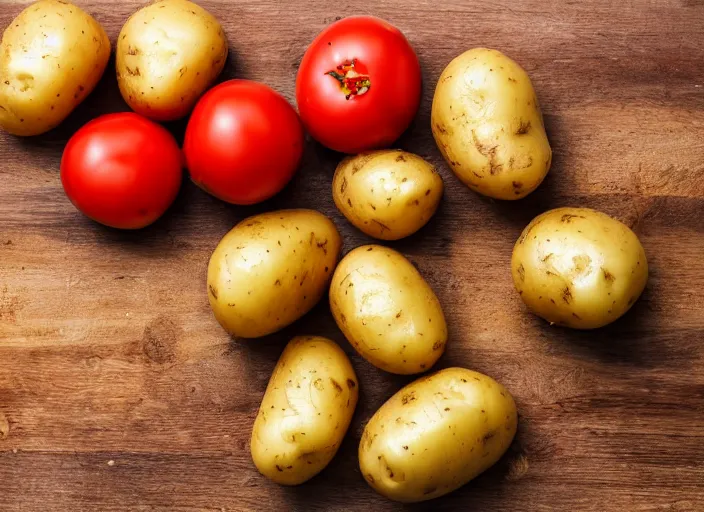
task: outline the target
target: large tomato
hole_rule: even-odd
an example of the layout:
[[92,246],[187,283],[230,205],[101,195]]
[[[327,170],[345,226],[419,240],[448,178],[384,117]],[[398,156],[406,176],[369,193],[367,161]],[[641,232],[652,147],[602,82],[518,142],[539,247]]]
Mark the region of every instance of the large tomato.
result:
[[366,16],[346,18],[334,23],[321,32],[306,51],[299,68],[296,86],[296,97],[301,118],[306,128],[314,138],[327,147],[344,153],[356,153],[365,150],[390,146],[406,129],[417,112],[421,94],[421,72],[418,58],[407,40],[397,28],[378,18]]
[[83,126],[69,140],[61,159],[61,178],[64,189],[71,202],[84,214],[98,222],[113,227],[125,229],[137,229],[149,225],[161,216],[174,200],[178,192],[182,176],[182,154],[175,139],[165,128],[134,113],[118,113],[101,116]]
[[304,136],[302,125],[293,107],[280,95],[266,85],[248,80],[229,80],[210,90],[198,101],[187,126],[184,143],[186,163],[193,181],[203,189],[222,200],[236,204],[253,204],[269,198],[279,192],[290,180],[299,166],[303,154]]

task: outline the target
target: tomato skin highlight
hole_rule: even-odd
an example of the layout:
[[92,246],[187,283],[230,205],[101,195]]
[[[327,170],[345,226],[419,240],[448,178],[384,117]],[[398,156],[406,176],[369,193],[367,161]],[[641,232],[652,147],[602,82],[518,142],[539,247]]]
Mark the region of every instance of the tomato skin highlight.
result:
[[[301,119],[306,129],[318,142],[336,151],[352,154],[367,150],[388,147],[401,136],[411,123],[419,107],[421,95],[421,70],[417,55],[401,31],[381,19],[369,16],[354,16],[335,22],[322,31],[312,42],[301,61],[296,82],[296,99]],[[356,72],[369,78],[368,87],[358,88],[363,93],[350,95],[338,75],[353,62]]]
[[284,97],[266,85],[252,81],[236,79],[225,82],[208,91],[197,103],[187,126],[184,142],[184,152],[187,165],[192,181],[209,193],[226,202],[242,205],[254,204],[266,200],[281,191],[294,175],[301,162],[305,142],[303,128],[297,113]]
[[69,140],[63,152],[61,163],[61,179],[66,195],[78,210],[97,222],[111,227],[123,229],[140,229],[156,221],[174,201],[178,193],[182,177],[182,156],[179,146],[171,134],[163,127],[143,117],[131,112],[102,115],[80,128]]

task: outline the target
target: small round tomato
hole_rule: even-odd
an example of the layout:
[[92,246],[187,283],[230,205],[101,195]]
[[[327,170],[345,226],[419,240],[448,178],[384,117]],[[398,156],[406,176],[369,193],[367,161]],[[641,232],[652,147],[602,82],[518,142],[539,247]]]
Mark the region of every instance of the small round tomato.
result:
[[306,128],[313,137],[327,147],[345,153],[356,153],[366,150],[390,146],[406,129],[418,110],[421,94],[421,70],[417,56],[405,37],[397,28],[378,18],[366,16],[346,18],[334,23],[321,32],[306,51],[299,68],[296,85],[296,97],[301,118]]
[[182,154],[175,139],[165,128],[134,113],[129,112],[104,115],[86,124],[71,137],[63,153],[61,164],[61,180],[67,196],[80,211],[97,222],[116,228],[127,229],[138,229],[151,224],[161,216],[176,198],[182,179]]
[[225,82],[207,92],[196,105],[187,126],[184,142],[184,152],[188,169],[194,183],[221,200],[242,205],[258,203],[271,197],[280,191],[290,180],[299,166],[303,154],[304,138],[303,127],[293,107],[279,94],[267,86],[256,82],[238,79]]

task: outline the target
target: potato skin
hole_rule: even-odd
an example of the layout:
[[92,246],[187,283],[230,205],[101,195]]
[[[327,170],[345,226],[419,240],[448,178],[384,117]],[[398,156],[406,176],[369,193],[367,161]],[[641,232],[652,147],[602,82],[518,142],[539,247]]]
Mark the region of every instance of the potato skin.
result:
[[224,236],[210,258],[207,281],[209,302],[216,318],[225,330],[236,337],[249,338],[260,337],[274,332],[297,320],[312,308],[324,294],[339,257],[341,241],[338,231],[329,219],[317,211],[301,209],[269,212],[245,219]]
[[429,370],[444,352],[447,339],[447,326],[441,306],[434,292],[413,265],[401,254],[391,249],[377,245],[369,245],[356,248],[344,257],[333,275],[329,295],[331,311],[338,326],[355,349],[370,363],[386,371],[397,374],[413,374]]
[[358,400],[358,381],[350,361],[340,347],[332,341],[323,337],[301,336],[292,339],[286,347],[274,370],[255,420],[250,445],[253,460],[258,470],[265,476],[277,483],[285,485],[295,485],[305,482],[323,470],[335,455],[348,428]]
[[4,32],[0,46],[0,127],[13,135],[30,136],[46,132],[60,124],[95,87],[103,73],[110,55],[110,42],[102,26],[86,12],[71,3],[54,0],[42,0],[29,6],[16,17]]
[[222,71],[228,54],[228,47],[225,34],[218,20],[205,9],[187,0],[161,0],[141,8],[128,19],[119,34],[116,51],[116,68],[119,87],[124,99],[135,112],[153,119],[163,121],[181,118],[190,112],[198,99]]
[[462,54],[449,63],[441,75],[436,88],[431,111],[431,127],[438,147],[454,173],[472,190],[493,198],[507,200],[522,198],[537,188],[549,171],[552,155],[537,98],[530,79],[521,66],[497,50],[476,48]]
[[429,500],[451,492],[465,484],[496,463],[510,446],[517,429],[517,410],[511,394],[500,384],[488,376],[463,368],[448,368],[416,380],[396,393],[377,411],[365,427],[359,447],[359,459],[360,469],[365,479],[377,492],[390,499],[408,503]]
[[523,301],[532,312],[552,323],[579,329],[591,329],[601,327],[621,317],[640,296],[647,282],[648,266],[644,250],[638,238],[627,226],[603,213],[588,208],[558,208],[539,215],[525,228],[514,247],[511,265],[514,284]]
[[345,159],[337,167],[333,181],[333,197],[337,207],[353,225],[368,235],[383,240],[397,240],[412,234],[424,226],[436,211],[443,193],[443,181],[432,165],[416,155],[399,150],[381,150],[362,153]]

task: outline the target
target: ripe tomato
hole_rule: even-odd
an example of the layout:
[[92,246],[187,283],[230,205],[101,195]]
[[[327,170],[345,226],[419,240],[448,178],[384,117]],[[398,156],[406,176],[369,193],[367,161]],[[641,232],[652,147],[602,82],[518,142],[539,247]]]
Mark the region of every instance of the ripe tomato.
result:
[[256,82],[245,80],[229,80],[212,89],[203,96],[197,104],[187,126],[184,143],[186,163],[193,181],[199,186],[219,199],[236,204],[254,204],[269,198],[277,193],[289,182],[299,165],[303,154],[304,134],[298,115],[286,99],[267,86]]
[[392,25],[375,17],[360,16],[346,18],[334,23],[321,32],[306,51],[299,68],[296,86],[296,95],[300,116],[306,128],[313,137],[327,147],[344,153],[357,153],[365,150],[390,146],[410,124],[418,109],[421,93],[421,70],[416,54],[402,33]]
[[182,155],[174,138],[165,128],[136,114],[130,112],[104,115],[86,124],[71,137],[64,151],[61,162],[61,180],[67,196],[78,209],[92,219],[108,226],[125,229],[138,229],[151,224],[162,215],[174,200],[178,192],[182,176]]

